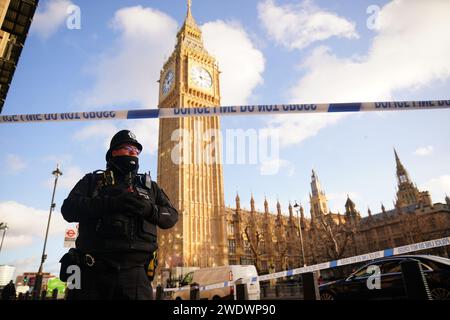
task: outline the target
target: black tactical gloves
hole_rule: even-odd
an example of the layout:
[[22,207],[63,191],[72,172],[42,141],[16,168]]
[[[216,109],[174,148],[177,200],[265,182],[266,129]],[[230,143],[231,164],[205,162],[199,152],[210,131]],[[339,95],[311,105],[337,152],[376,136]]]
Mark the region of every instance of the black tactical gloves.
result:
[[143,201],[137,197],[134,193],[124,192],[117,195],[104,195],[106,196],[92,198],[92,204],[95,210],[100,217],[111,212],[120,212],[126,214],[140,214],[140,213],[144,207]]
[[113,196],[109,195],[101,197],[92,198],[92,205],[96,214],[96,216],[101,217],[110,213],[115,212],[132,215],[138,215],[152,223],[156,223],[158,220],[158,207],[154,203],[135,193],[125,192]]
[[146,220],[154,224],[157,220],[158,209],[156,205],[147,199],[143,198],[145,197],[137,196],[139,197],[142,204],[142,209],[137,213],[140,215]]
[[144,203],[135,193],[125,192],[116,197],[112,198],[111,209],[112,211],[133,214],[140,214],[144,207]]

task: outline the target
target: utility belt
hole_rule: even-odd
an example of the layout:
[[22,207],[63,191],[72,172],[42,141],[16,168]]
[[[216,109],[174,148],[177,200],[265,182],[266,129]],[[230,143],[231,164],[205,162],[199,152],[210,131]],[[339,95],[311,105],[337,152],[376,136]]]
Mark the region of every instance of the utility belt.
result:
[[84,270],[89,270],[101,272],[119,272],[122,268],[122,267],[119,263],[112,261],[104,259],[99,258],[99,257],[92,254],[87,253],[82,255],[81,258]]
[[[60,279],[65,282],[71,274],[67,271],[70,266],[78,266],[82,272],[87,271],[103,273],[104,272],[119,272],[122,270],[140,267],[144,269],[144,263],[138,260],[141,259],[132,260],[134,259],[120,261],[116,261],[100,253],[84,253],[80,250],[72,247],[61,259]],[[139,252],[140,257],[144,255]]]

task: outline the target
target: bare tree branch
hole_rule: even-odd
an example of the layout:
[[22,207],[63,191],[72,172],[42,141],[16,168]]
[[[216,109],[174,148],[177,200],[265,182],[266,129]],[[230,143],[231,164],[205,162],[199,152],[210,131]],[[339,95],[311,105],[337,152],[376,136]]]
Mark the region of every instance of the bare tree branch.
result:
[[340,259],[344,255],[347,243],[354,231],[344,225],[333,224],[330,222],[325,221],[325,217],[319,216],[320,225],[323,229],[323,232],[319,231],[319,233],[324,241],[326,248],[327,255],[332,259]]
[[260,246],[261,240],[263,236],[261,232],[260,232],[256,228],[254,237],[251,235],[249,229],[251,228],[247,225],[244,230],[245,235],[249,244],[254,260],[255,266],[258,272],[258,274],[260,273],[259,262],[261,254],[260,250]]

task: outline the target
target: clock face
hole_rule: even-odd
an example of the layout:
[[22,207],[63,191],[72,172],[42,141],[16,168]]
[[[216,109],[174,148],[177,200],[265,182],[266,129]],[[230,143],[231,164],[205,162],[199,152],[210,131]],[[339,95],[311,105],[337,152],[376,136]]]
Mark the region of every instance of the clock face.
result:
[[191,80],[198,86],[202,88],[208,89],[212,87],[212,78],[210,74],[207,70],[203,68],[198,66],[195,66],[191,68]]
[[167,94],[169,92],[173,85],[175,78],[174,72],[171,70],[169,70],[164,79],[162,88],[163,94]]

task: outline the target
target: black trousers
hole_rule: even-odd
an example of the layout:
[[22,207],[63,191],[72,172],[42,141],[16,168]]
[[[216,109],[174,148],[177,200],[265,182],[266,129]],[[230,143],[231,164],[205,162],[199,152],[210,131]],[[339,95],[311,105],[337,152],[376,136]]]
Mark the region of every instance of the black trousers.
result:
[[152,300],[153,296],[153,292],[150,281],[148,279],[144,267],[140,266],[117,271],[113,270],[101,270],[91,269],[87,267],[81,270],[81,289],[77,289],[69,290],[67,300]]

